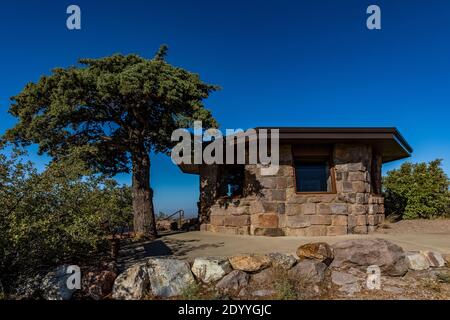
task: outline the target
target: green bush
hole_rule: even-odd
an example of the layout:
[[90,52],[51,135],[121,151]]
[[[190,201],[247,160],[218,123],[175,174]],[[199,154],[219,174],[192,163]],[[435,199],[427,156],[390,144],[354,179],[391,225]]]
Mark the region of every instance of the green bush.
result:
[[393,214],[405,219],[427,218],[428,219],[448,216],[450,206],[449,179],[441,167],[442,160],[437,159],[428,163],[419,163],[415,164],[407,162],[402,165],[400,169],[389,171],[383,181],[385,200],[386,214]]
[[0,267],[1,281],[6,282],[16,276],[26,274],[61,263],[81,263],[90,259],[105,251],[108,245],[107,238],[117,227],[131,225],[132,218],[131,195],[129,187],[119,185],[113,180],[102,176],[90,174],[79,161],[53,163],[40,173],[29,163],[21,161],[21,157],[16,155],[10,156],[0,155]]

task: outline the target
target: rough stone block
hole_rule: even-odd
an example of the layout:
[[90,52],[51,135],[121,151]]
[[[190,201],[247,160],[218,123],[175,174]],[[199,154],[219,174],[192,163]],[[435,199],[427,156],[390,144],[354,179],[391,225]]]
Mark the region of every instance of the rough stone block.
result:
[[362,226],[357,226],[353,228],[352,232],[355,234],[366,234],[368,233],[368,229],[366,225],[360,225]]
[[276,202],[262,201],[263,211],[263,212],[268,213],[273,213],[277,211],[278,202]]
[[288,165],[280,165],[279,176],[290,177],[294,178],[294,168],[290,164]]
[[369,204],[368,207],[368,213],[371,214],[377,214],[379,209],[379,208],[378,204]]
[[311,237],[320,236],[326,236],[327,234],[327,226],[323,226],[316,225],[306,228],[306,232],[307,236]]
[[255,215],[251,215],[251,222],[252,226],[263,228],[278,228],[279,221],[278,216],[277,214],[259,214]]
[[376,204],[384,204],[384,198],[383,196],[371,195],[369,199],[369,203]]
[[283,190],[287,188],[287,184],[288,184],[287,182],[288,178],[284,177],[277,177],[276,180],[276,187],[277,189],[281,189]]
[[252,233],[250,234],[257,236],[268,236],[273,237],[284,236],[284,233],[282,229],[280,228],[265,228],[256,227],[252,228]]
[[367,189],[367,183],[363,181],[354,181],[350,184],[352,184],[352,188],[353,192],[360,193],[364,193],[370,190]]
[[328,226],[327,229],[327,235],[329,236],[346,235],[347,233],[347,226]]
[[314,225],[331,225],[332,223],[332,219],[331,215],[311,215],[310,218],[311,224]]
[[286,227],[285,226],[284,231],[285,236],[297,236],[301,237],[306,236],[306,229],[308,228],[294,228]]
[[242,206],[235,207],[232,213],[234,215],[246,215],[250,214],[250,207],[246,205],[240,205]]
[[213,225],[220,226],[224,226],[225,216],[212,215],[210,217],[210,223]]
[[331,209],[329,204],[318,204],[317,207],[317,214],[323,215],[330,214],[331,214]]
[[356,163],[350,163],[347,165],[347,169],[350,171],[366,171],[366,167],[360,162]]
[[239,216],[226,216],[224,220],[224,225],[226,226],[239,227],[246,226],[250,225],[250,216],[248,215],[243,215]]
[[[340,192],[359,192],[355,190],[353,186],[353,183],[348,181],[343,181],[342,184],[342,191]],[[366,191],[362,191],[360,192],[364,192]]]
[[221,207],[218,205],[212,205],[210,211],[210,216],[219,215],[217,216],[222,216],[227,215],[227,213],[226,209]]
[[356,203],[359,204],[367,204],[369,200],[369,194],[367,193],[357,193],[356,196]]
[[287,203],[285,207],[285,211],[286,215],[297,215],[302,213],[302,204],[295,204]]
[[268,177],[263,176],[258,179],[258,180],[261,186],[266,189],[275,189],[277,188],[277,184],[276,177],[266,176]]
[[337,194],[322,194],[324,195],[306,196],[308,197],[307,202],[310,203],[331,203],[335,201],[336,201]]
[[301,204],[306,202],[308,198],[307,196],[299,194],[296,191],[294,187],[286,189],[286,202],[289,203]]
[[263,201],[262,202],[259,198],[258,200],[252,201],[249,207],[249,213],[251,214],[262,213],[264,212]]
[[348,212],[348,205],[345,203],[333,203],[329,205],[332,214],[347,214]]
[[285,228],[284,234],[287,236],[300,236],[307,237],[322,236],[326,236],[327,234],[327,226],[323,226],[315,225],[305,228]]
[[271,200],[278,201],[285,201],[286,199],[286,191],[284,190],[272,190]]
[[349,172],[348,176],[348,180],[351,181],[366,181],[366,176],[365,172],[355,171],[357,172]]
[[367,213],[367,206],[365,205],[356,204],[354,205],[350,205],[349,208],[350,210],[348,211],[352,214],[359,215],[363,215]]
[[376,215],[368,215],[367,218],[367,224],[370,226],[374,226],[378,225],[378,216]]
[[302,215],[297,215],[295,216],[287,216],[286,223],[286,225],[290,227],[291,228],[304,228],[310,226],[311,226],[310,216]]
[[347,224],[348,230],[352,230],[356,225],[356,217],[358,216],[352,215],[348,215],[347,218]]
[[340,201],[348,203],[356,203],[356,193],[342,193],[338,195],[339,202]]
[[[336,172],[346,172],[350,171],[348,169],[348,164],[340,163],[338,164],[336,164],[335,167]],[[337,153],[336,156],[337,157],[338,157]]]
[[356,226],[363,226],[367,225],[367,216],[365,215],[357,215],[359,216],[355,216],[356,220]]
[[347,216],[343,215],[335,215],[337,216],[332,216],[332,225],[335,226],[347,226],[348,224],[348,220]]
[[307,204],[302,204],[302,214],[307,215],[317,214],[316,213],[316,204],[312,203],[305,203]]

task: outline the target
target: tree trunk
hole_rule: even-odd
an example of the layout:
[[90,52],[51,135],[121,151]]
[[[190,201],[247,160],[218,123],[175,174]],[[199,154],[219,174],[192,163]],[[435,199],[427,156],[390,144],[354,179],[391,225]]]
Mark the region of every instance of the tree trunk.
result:
[[149,155],[145,152],[134,154],[132,161],[132,188],[133,202],[134,224],[135,237],[142,237],[150,239],[155,239],[157,236],[156,224],[153,205],[153,192],[150,186],[150,160]]

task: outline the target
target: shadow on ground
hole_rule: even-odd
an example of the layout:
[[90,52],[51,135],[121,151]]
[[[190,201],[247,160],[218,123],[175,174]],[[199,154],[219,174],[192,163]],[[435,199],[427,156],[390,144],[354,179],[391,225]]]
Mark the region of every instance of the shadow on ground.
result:
[[201,240],[199,239],[180,240],[165,238],[163,238],[152,241],[135,241],[127,240],[122,242],[118,258],[118,266],[121,271],[132,265],[137,263],[146,261],[150,257],[171,257],[185,259],[188,253],[194,250],[199,250],[209,248],[219,248],[224,246],[224,242],[219,241],[215,243],[200,244]]

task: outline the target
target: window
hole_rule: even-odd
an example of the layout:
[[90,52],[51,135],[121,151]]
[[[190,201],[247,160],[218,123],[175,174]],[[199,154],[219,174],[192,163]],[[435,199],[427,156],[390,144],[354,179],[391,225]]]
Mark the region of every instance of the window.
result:
[[234,197],[241,196],[243,192],[243,187],[245,172],[245,165],[228,165],[222,167],[220,183],[219,194],[221,196]]
[[295,161],[296,185],[297,192],[333,192],[332,178],[330,171],[330,162],[327,160],[307,159],[309,160],[299,160]]

